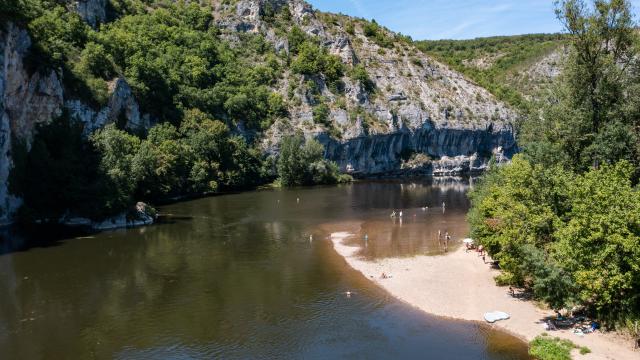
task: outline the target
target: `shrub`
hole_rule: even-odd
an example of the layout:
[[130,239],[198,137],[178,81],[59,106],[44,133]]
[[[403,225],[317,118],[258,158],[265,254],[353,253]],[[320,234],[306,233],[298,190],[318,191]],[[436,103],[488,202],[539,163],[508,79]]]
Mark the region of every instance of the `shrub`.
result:
[[571,352],[576,346],[571,341],[558,338],[553,338],[547,335],[542,335],[537,337],[530,343],[529,354],[539,360],[571,360]]
[[366,69],[362,64],[358,64],[353,68],[351,72],[351,76],[354,80],[358,81],[369,94],[375,90],[375,84],[370,78]]
[[329,121],[330,110],[329,108],[326,104],[322,103],[313,108],[313,119],[316,124],[329,125]]

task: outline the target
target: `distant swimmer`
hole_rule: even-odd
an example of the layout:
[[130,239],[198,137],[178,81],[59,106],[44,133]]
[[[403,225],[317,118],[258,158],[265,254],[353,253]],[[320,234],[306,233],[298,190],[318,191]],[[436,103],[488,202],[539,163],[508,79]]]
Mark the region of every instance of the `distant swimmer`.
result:
[[403,213],[402,209],[399,213],[399,217],[402,218],[403,217]]

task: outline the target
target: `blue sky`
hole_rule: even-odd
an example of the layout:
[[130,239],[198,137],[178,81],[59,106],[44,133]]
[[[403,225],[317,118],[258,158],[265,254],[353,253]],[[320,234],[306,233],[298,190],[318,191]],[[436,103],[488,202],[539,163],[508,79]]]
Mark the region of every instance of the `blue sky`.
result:
[[[316,8],[323,11],[340,12],[349,15],[373,19],[392,30],[411,36],[415,39],[463,39],[499,35],[509,35],[531,33],[547,33],[561,31],[561,26],[554,14],[553,0],[307,0]],[[632,0],[635,10],[640,7],[640,0]]]

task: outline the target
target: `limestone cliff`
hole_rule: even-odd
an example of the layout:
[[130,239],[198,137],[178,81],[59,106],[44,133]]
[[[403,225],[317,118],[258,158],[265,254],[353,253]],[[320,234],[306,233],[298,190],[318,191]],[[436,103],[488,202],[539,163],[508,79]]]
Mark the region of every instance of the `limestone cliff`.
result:
[[32,43],[27,32],[9,22],[0,32],[0,163],[0,223],[8,221],[10,215],[20,205],[20,201],[9,193],[8,186],[9,173],[12,166],[11,149],[11,144],[14,139],[25,139],[28,143],[35,127],[39,123],[48,121],[60,112],[63,101],[63,89],[58,74],[54,71],[43,74],[39,73],[30,74],[25,68],[24,59]]
[[81,122],[87,135],[96,129],[115,121],[122,115],[128,128],[136,130],[149,128],[151,124],[150,116],[140,114],[139,108],[130,88],[123,78],[114,79],[110,84],[110,94],[108,104],[100,109],[94,109],[78,100],[66,97],[61,72],[54,70],[30,72],[24,63],[31,45],[31,40],[26,30],[9,22],[0,29],[0,225],[9,222],[12,214],[21,204],[20,199],[9,193],[9,177],[13,162],[11,154],[12,150],[12,141],[17,140],[23,141],[29,146],[38,124],[47,123],[62,113],[63,109],[67,110],[72,119]]
[[[512,124],[517,115],[487,91],[419,51],[412,43],[385,29],[381,29],[382,35],[392,42],[392,46],[381,46],[376,39],[366,35],[364,29],[366,22],[345,16],[318,12],[305,2],[298,0],[241,0],[234,5],[214,4],[218,22],[225,36],[231,41],[241,32],[260,33],[281,52],[289,52],[289,46],[286,34],[293,26],[297,26],[310,36],[315,38],[333,54],[338,55],[346,65],[362,64],[376,86],[373,93],[367,92],[357,81],[344,77],[344,96],[336,95],[330,90],[322,77],[299,77],[287,72],[276,88],[283,96],[287,96],[287,89],[296,89],[289,109],[291,116],[275,123],[266,133],[262,144],[267,152],[276,152],[281,138],[297,130],[319,138],[327,147],[327,157],[338,162],[342,169],[368,175],[401,170],[403,153],[423,153],[435,160],[427,173],[462,172],[483,169],[493,152],[509,155],[517,150]],[[329,103],[334,137],[327,136],[327,127],[313,123],[312,109],[315,101],[309,97],[305,84],[309,81],[316,82],[322,97]],[[269,12],[290,11],[290,25],[275,24],[265,16]],[[446,161],[440,165],[436,162],[444,157]]]

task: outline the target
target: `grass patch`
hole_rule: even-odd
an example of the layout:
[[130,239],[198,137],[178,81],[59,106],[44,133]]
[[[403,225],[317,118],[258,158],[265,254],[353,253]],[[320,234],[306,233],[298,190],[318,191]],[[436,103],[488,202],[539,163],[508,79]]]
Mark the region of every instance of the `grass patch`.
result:
[[[529,349],[529,354],[539,360],[571,360],[571,351],[578,346],[569,340],[561,339],[556,337],[552,337],[546,334],[542,334],[531,341]],[[591,351],[587,348],[583,346],[580,350],[581,354],[585,354]]]

